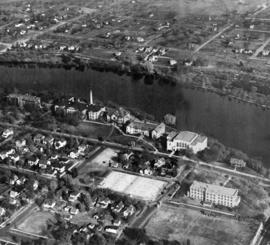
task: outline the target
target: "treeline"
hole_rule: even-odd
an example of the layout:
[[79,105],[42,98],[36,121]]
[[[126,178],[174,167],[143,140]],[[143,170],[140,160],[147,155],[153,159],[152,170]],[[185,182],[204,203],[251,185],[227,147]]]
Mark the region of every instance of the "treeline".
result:
[[269,169],[266,168],[261,160],[252,158],[250,157],[245,153],[239,150],[225,146],[217,140],[215,139],[209,138],[209,149],[199,153],[198,157],[204,161],[209,162],[215,162],[219,161],[224,162],[228,164],[230,164],[230,160],[233,156],[233,158],[241,159],[245,161],[248,167],[265,176],[269,177],[270,173]]
[[171,241],[163,239],[164,240],[155,240],[149,237],[145,230],[143,229],[137,228],[133,228],[127,227],[123,232],[123,238],[117,241],[116,240],[116,245],[139,245],[137,244],[146,245],[191,245],[191,243],[190,239],[185,240],[187,241],[181,242],[175,240]]

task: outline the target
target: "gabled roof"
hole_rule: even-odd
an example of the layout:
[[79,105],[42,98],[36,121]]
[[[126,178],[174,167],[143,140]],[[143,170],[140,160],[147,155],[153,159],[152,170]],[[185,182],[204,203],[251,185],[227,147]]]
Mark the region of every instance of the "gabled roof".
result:
[[144,130],[153,130],[155,127],[155,125],[145,123],[145,122],[134,121],[132,122],[127,126],[137,129]]
[[158,124],[154,130],[158,132],[166,128],[166,125],[164,123],[160,123],[159,126]]

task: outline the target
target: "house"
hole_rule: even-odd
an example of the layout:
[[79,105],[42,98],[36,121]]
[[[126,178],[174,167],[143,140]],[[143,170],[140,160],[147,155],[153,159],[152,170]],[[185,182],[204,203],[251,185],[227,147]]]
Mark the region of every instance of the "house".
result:
[[10,180],[10,185],[14,185],[18,179],[19,179],[17,175],[14,175]]
[[131,205],[125,209],[123,213],[123,216],[126,217],[133,215],[135,212],[135,207],[132,205]]
[[181,131],[180,133],[172,132],[167,136],[167,150],[170,151],[176,151],[190,149],[194,154],[207,148],[207,137],[199,135],[196,133],[188,131]]
[[158,139],[164,134],[165,134],[166,129],[166,125],[164,123],[160,123],[152,132],[152,139]]
[[220,205],[232,208],[238,206],[240,202],[241,198],[238,194],[238,189],[229,188],[217,185],[209,184],[203,182],[195,181],[194,181],[189,190],[188,195],[190,198],[199,200],[203,202],[212,203],[218,205]]
[[104,199],[103,199],[98,202],[98,204],[101,208],[105,208],[104,209],[108,207],[108,205],[112,203],[112,202],[108,197]]
[[21,185],[25,183],[26,182],[26,178],[24,177],[21,178],[16,181],[17,186],[18,185]]
[[74,201],[75,203],[80,196],[82,194],[79,192],[74,193],[70,194],[68,201],[73,203]]
[[118,230],[118,227],[117,227],[108,226],[104,228],[105,232],[115,234],[117,234]]
[[81,153],[79,154],[84,153],[88,146],[84,144],[83,145],[79,145],[78,148],[78,152]]
[[31,157],[27,160],[29,165],[31,166],[38,165],[40,159],[36,156],[32,155],[33,156],[29,156]]
[[79,213],[79,210],[76,208],[72,207],[69,211],[71,215],[75,215]]
[[158,168],[164,167],[163,166],[167,163],[166,162],[165,158],[159,158],[155,164],[153,165]]
[[147,168],[143,170],[140,170],[140,173],[145,175],[149,175],[149,176],[153,174],[153,171],[151,169]]
[[56,166],[58,167],[53,167],[54,173],[55,176],[57,173],[63,173],[66,169],[66,167],[64,166]]
[[16,200],[18,199],[12,198],[9,199],[9,204],[13,205],[17,205],[18,201]]
[[46,201],[42,204],[44,205],[42,205],[45,210],[52,209],[55,207],[56,203],[53,201]]
[[112,224],[114,226],[118,227],[122,224],[121,219],[115,219]]
[[122,211],[125,207],[124,203],[121,201],[116,205],[116,206],[112,208],[113,211],[118,213]]
[[6,214],[6,210],[4,208],[0,207],[0,216],[4,216]]
[[16,140],[15,144],[17,149],[18,147],[19,149],[24,147],[25,145],[26,147],[26,140],[24,139],[20,140]]
[[14,130],[12,129],[5,129],[2,134],[2,137],[6,139],[7,138],[11,136],[13,136],[14,132]]
[[38,144],[42,144],[45,138],[45,136],[41,134],[36,134],[38,135],[35,135],[33,139],[34,143]]
[[15,155],[11,155],[10,158],[13,162],[14,164],[18,162],[20,160],[20,156],[17,154],[13,154]]
[[177,64],[177,61],[173,59],[170,59],[169,62],[170,66],[173,66]]
[[150,136],[152,131],[155,127],[156,126],[152,124],[148,124],[144,122],[136,121],[134,121],[127,125],[126,130],[127,133],[133,135],[143,135],[148,137]]
[[118,108],[120,109],[107,108],[106,110],[108,119],[108,121],[116,122],[115,123],[123,125],[124,124],[131,120],[133,118],[129,111],[125,109],[122,107]]
[[60,149],[66,146],[67,144],[67,140],[66,139],[62,139],[57,141],[54,143],[54,145],[56,150]]
[[2,160],[8,157],[13,154],[15,154],[15,150],[13,149],[11,149],[5,152],[0,153],[0,157]]
[[14,199],[19,196],[19,193],[15,191],[10,191],[10,198],[13,198]]
[[42,169],[46,169],[47,167],[47,161],[44,159],[40,159],[39,163],[38,161],[38,166]]
[[244,160],[235,158],[231,158],[230,161],[231,166],[235,167],[242,168],[246,167],[246,162]]
[[33,184],[33,189],[34,191],[38,189],[39,185],[39,183],[36,179]]
[[73,159],[75,159],[79,157],[79,153],[77,152],[70,152],[69,157]]

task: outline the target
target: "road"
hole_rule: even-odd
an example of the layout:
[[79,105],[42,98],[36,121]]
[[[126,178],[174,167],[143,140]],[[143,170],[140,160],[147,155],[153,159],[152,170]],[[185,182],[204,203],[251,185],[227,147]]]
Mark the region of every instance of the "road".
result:
[[21,219],[28,213],[29,213],[35,209],[36,207],[35,203],[34,202],[30,202],[30,203],[20,209],[16,212],[8,219],[0,225],[0,228],[4,228],[7,224],[11,224],[10,225],[14,224]]
[[[33,127],[29,126],[25,126],[6,123],[4,123],[0,122],[0,125],[4,127],[12,127],[16,128],[20,130],[25,130],[37,132],[59,136],[61,137],[74,138],[87,141],[98,145],[102,145],[119,149],[124,149],[128,150],[132,149],[134,151],[141,152],[145,152],[145,150],[141,148],[137,147],[132,147],[132,148],[128,146],[116,143],[107,141],[102,141],[102,142],[97,139],[64,133],[56,132]],[[208,163],[200,161],[196,161],[186,157],[187,156],[175,156],[177,155],[170,156],[170,154],[161,152],[156,149],[156,150],[152,151],[148,151],[154,155],[162,157],[169,157],[181,160],[189,161],[195,164],[199,164],[200,166],[205,167],[216,169],[228,173],[239,176],[252,178],[255,179],[268,183],[270,183],[270,179],[263,177],[246,173],[231,169],[215,165],[215,163]]]
[[234,24],[230,24],[232,25],[227,26],[224,28],[222,30],[212,37],[207,41],[198,47],[193,53],[194,54],[198,52],[207,45],[211,42],[213,41],[226,31],[230,29],[232,27],[233,27]]
[[251,59],[255,58],[260,54],[258,53],[262,52],[265,48],[270,42],[270,38],[269,38],[263,43],[264,44],[260,46],[256,51],[250,58]]

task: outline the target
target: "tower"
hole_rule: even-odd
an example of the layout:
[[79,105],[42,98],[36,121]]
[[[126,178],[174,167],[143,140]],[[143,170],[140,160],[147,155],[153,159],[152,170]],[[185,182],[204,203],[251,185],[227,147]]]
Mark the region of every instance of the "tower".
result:
[[91,105],[95,104],[93,102],[93,97],[92,90],[90,90],[90,101],[89,99],[90,105]]

